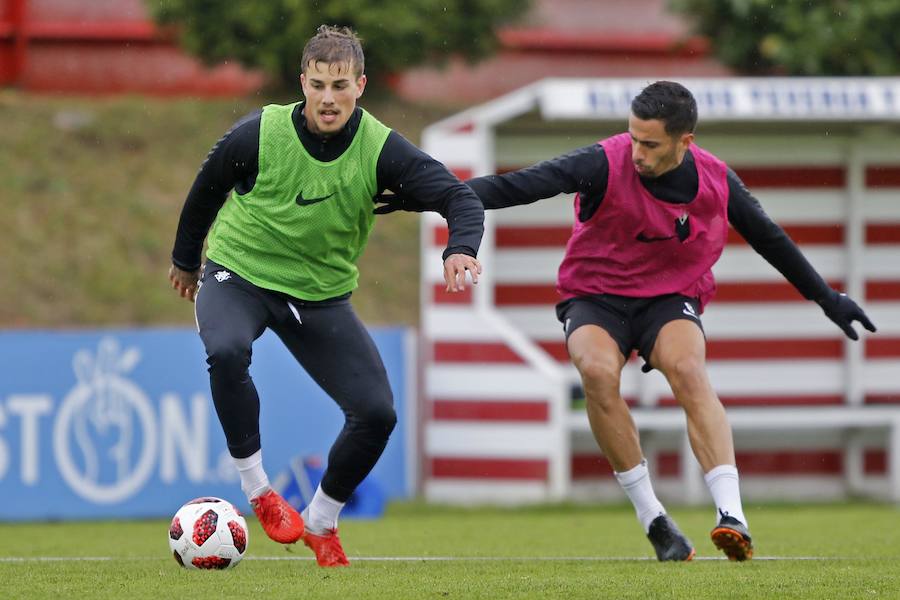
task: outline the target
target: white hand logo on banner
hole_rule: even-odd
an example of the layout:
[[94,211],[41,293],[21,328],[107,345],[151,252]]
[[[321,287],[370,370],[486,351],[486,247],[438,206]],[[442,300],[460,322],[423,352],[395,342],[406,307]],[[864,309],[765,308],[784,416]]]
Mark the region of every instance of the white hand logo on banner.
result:
[[157,425],[151,403],[141,389],[124,376],[136,366],[140,359],[140,352],[134,348],[121,351],[115,338],[105,338],[100,341],[95,358],[88,350],[79,350],[73,358],[73,366],[78,382],[61,403],[53,434],[55,457],[62,476],[74,491],[82,497],[100,503],[114,503],[130,497],[144,485],[151,475],[157,452]]

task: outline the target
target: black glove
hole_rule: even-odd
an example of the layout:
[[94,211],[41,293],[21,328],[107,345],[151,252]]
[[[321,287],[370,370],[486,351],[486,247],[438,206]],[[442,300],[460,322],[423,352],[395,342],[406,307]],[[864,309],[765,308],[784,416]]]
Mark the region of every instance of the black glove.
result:
[[427,210],[423,205],[400,194],[382,194],[375,195],[373,200],[377,205],[372,212],[375,214],[388,214],[399,210],[413,212],[423,212]]
[[830,289],[830,293],[825,298],[817,300],[826,315],[843,330],[847,337],[853,340],[858,340],[858,334],[852,326],[853,321],[859,321],[864,328],[871,332],[875,332],[876,328],[859,306],[845,294]]

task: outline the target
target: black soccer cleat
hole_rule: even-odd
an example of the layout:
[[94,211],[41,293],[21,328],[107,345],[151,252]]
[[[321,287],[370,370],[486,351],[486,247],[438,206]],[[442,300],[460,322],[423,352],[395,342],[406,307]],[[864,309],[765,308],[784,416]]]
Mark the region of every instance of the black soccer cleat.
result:
[[647,536],[654,548],[659,561],[689,561],[695,556],[695,550],[692,544],[679,529],[673,520],[665,514],[661,514],[651,522]]
[[753,557],[753,549],[751,537],[747,528],[742,522],[728,515],[722,515],[718,525],[711,531],[711,538],[716,547],[724,552],[729,560],[744,561]]

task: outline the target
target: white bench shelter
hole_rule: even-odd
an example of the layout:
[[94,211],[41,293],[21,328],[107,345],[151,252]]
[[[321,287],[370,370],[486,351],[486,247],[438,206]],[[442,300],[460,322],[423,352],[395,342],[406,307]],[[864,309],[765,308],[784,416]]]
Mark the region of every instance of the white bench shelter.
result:
[[[765,499],[836,499],[859,493],[900,502],[900,78],[731,78],[723,79],[680,79],[697,97],[700,116],[696,142],[728,162],[772,216],[792,236],[826,281],[857,299],[880,330],[854,343],[733,232],[714,272],[720,289],[703,316],[711,378],[731,418],[745,497]],[[446,225],[439,215],[427,213],[422,216],[422,404],[420,408],[423,492],[435,501],[514,503],[587,497],[622,498],[590,434],[583,408],[578,407],[578,378],[566,355],[561,326],[555,318],[555,276],[573,220],[571,196],[562,196],[529,205],[487,212],[485,236],[479,257],[485,268],[480,284],[454,296],[443,291],[439,257],[446,241]],[[547,79],[434,124],[424,132],[423,147],[463,179],[520,168],[624,131],[631,99],[653,79]],[[703,501],[707,493],[687,443],[683,416],[660,373],[640,374],[638,361],[630,361],[623,375],[623,394],[632,405],[660,496],[691,502]]]

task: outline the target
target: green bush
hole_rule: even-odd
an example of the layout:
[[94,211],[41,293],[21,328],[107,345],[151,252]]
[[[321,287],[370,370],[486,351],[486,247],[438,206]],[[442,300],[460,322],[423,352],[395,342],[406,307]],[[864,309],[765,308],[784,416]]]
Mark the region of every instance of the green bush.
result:
[[421,63],[440,61],[455,53],[473,59],[487,55],[496,45],[495,27],[524,14],[531,0],[416,0],[331,0],[324,2],[301,0],[246,0],[239,2],[216,0],[161,0],[150,4],[155,17],[162,25],[177,25],[185,49],[210,63],[234,58],[247,66],[259,66],[282,82],[289,89],[296,87],[303,46],[321,24],[350,26],[361,35],[366,56],[366,72],[378,83],[381,77]]
[[900,2],[885,0],[826,0],[815,2],[796,0],[670,0],[671,8],[685,15],[694,23],[696,31],[711,39],[717,55],[721,60],[741,73],[826,76],[896,75],[900,70],[900,36],[897,31],[900,20]]

